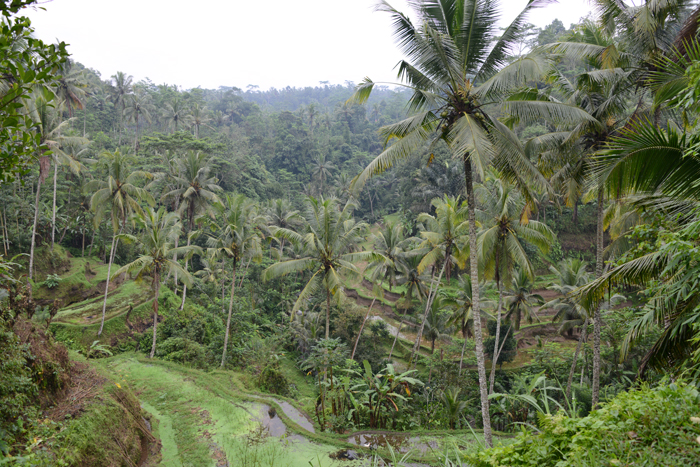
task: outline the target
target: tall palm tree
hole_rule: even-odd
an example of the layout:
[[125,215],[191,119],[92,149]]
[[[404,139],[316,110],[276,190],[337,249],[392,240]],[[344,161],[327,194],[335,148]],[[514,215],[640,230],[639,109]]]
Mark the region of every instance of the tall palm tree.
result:
[[237,270],[242,261],[248,258],[258,261],[262,258],[261,243],[261,236],[258,227],[264,224],[265,218],[257,213],[257,206],[242,194],[227,194],[222,202],[214,205],[216,212],[215,219],[212,223],[215,236],[210,236],[207,241],[208,249],[212,254],[225,256],[231,260],[232,264],[231,295],[229,305],[221,367],[225,365],[235,291]]
[[489,392],[492,393],[495,381],[495,373],[500,341],[502,304],[503,298],[503,284],[511,282],[513,272],[518,268],[524,271],[534,280],[535,272],[524,248],[524,241],[534,245],[545,255],[548,251],[554,237],[553,233],[545,224],[528,219],[527,212],[528,208],[513,186],[500,178],[486,181],[479,191],[482,207],[482,230],[477,241],[479,249],[479,260],[486,279],[494,279],[499,293],[499,297],[496,316],[496,330],[492,365],[489,380]]
[[[209,214],[214,215],[213,206],[221,201],[216,193],[223,191],[215,177],[209,176],[212,168],[211,156],[201,152],[190,151],[176,161],[178,171],[171,176],[177,188],[163,195],[163,199],[172,198],[177,198],[181,200],[179,207],[185,220],[187,229],[187,245],[190,245],[192,232],[194,227],[196,217]],[[179,309],[184,309],[187,287],[186,283],[183,287],[182,301]],[[188,258],[185,258],[185,270],[187,270]]]
[[68,164],[72,171],[76,172],[80,171],[80,165],[62,151],[61,147],[65,144],[71,144],[85,141],[81,138],[69,137],[62,134],[70,125],[70,121],[61,121],[60,116],[55,110],[49,99],[43,95],[35,95],[27,104],[26,110],[32,121],[36,123],[35,130],[42,145],[48,146],[53,157],[45,153],[41,154],[39,158],[40,171],[37,183],[35,206],[35,212],[30,249],[28,280],[31,280],[33,275],[33,265],[41,186],[48,174],[52,158],[54,163],[54,196],[52,220],[52,249],[55,229],[55,210],[56,188],[57,168],[59,163]]
[[126,108],[129,97],[133,92],[133,76],[127,74],[123,72],[119,71],[114,75],[112,75],[111,79],[113,83],[112,92],[112,99],[116,108],[118,109],[119,117],[119,145],[121,145],[121,137],[123,126],[124,113]]
[[443,273],[447,272],[448,284],[451,277],[452,263],[463,265],[465,259],[464,240],[468,231],[467,210],[466,206],[461,202],[459,197],[453,198],[446,196],[442,198],[434,198],[431,203],[435,210],[435,216],[428,213],[421,213],[416,220],[424,224],[425,228],[420,234],[424,241],[418,246],[426,251],[418,267],[419,272],[423,272],[429,266],[440,268],[440,272],[435,283],[435,289],[431,286],[422,323],[419,328],[413,350],[411,361],[418,350],[425,323],[433,302],[438,293]]
[[355,222],[352,217],[354,203],[348,202],[341,209],[334,198],[321,199],[307,198],[306,218],[307,224],[301,234],[287,228],[277,228],[274,234],[279,238],[283,238],[304,245],[305,257],[281,262],[268,267],[263,274],[263,279],[267,280],[294,272],[310,270],[313,274],[301,292],[292,310],[292,316],[320,289],[324,289],[326,297],[326,316],[325,337],[330,338],[330,317],[331,295],[336,295],[342,285],[341,273],[360,274],[354,262],[373,260],[381,254],[368,251],[356,251],[355,246],[367,226],[364,222]]
[[69,118],[73,118],[73,108],[83,109],[86,96],[86,91],[87,85],[82,70],[73,69],[74,62],[68,59],[60,65],[59,70],[60,76],[56,80],[56,84],[55,93],[58,100],[67,111]]
[[[402,122],[382,128],[382,134],[386,141],[397,138],[395,143],[375,158],[355,180],[355,187],[359,188],[374,174],[384,171],[426,142],[444,141],[454,156],[463,163],[469,215],[470,262],[475,312],[479,307],[475,201],[473,187],[473,166],[480,175],[493,156],[504,173],[522,185],[527,174],[540,180],[533,165],[522,156],[519,142],[505,126],[488,114],[482,103],[503,101],[508,90],[545,71],[539,55],[527,55],[508,63],[508,52],[517,45],[531,10],[549,3],[545,0],[529,0],[525,8],[505,30],[499,30],[497,2],[483,0],[419,0],[411,3],[419,23],[415,27],[410,18],[396,10],[383,0],[377,9],[392,15],[395,36],[406,58],[399,63],[399,76],[413,93],[408,106],[413,115]],[[536,101],[509,101],[506,109],[522,121],[542,118],[555,122],[577,120],[581,112],[577,108],[556,102]],[[475,339],[485,442],[489,447],[492,443],[481,322],[475,320]],[[362,103],[367,100],[375,83],[367,78],[357,88],[354,98]]]
[[139,133],[141,118],[150,124],[152,121],[151,113],[155,111],[155,107],[152,102],[151,96],[144,90],[139,87],[136,88],[134,93],[129,96],[128,105],[125,110],[125,115],[128,121],[133,122],[135,126],[135,135],[134,148],[137,153],[140,147],[139,138]]
[[152,279],[152,287],[154,291],[153,308],[153,337],[150,358],[154,357],[156,346],[158,316],[159,306],[158,302],[163,274],[172,269],[178,269],[183,282],[192,283],[192,276],[176,262],[169,259],[178,249],[180,254],[185,254],[198,250],[199,246],[174,247],[174,239],[180,235],[182,227],[178,213],[172,212],[168,213],[162,206],[157,212],[152,208],[136,213],[135,219],[136,223],[143,231],[141,235],[137,236],[125,234],[120,235],[120,238],[126,241],[138,243],[142,248],[142,252],[136,260],[118,269],[112,276],[108,277],[108,281],[124,273],[134,274],[137,278],[148,274]]
[[94,192],[90,201],[91,209],[95,212],[94,221],[96,228],[100,224],[105,211],[109,210],[112,225],[113,239],[110,252],[108,270],[104,296],[101,323],[98,336],[102,333],[105,319],[107,298],[111,279],[111,270],[119,235],[122,233],[128,219],[131,214],[143,215],[143,210],[138,202],[143,201],[152,206],[156,203],[151,194],[146,190],[136,185],[141,181],[153,178],[151,173],[144,171],[135,171],[131,169],[131,165],[134,161],[133,157],[122,155],[118,149],[113,153],[105,151],[102,155],[102,163],[107,173],[106,180],[93,180],[87,184],[87,188]]

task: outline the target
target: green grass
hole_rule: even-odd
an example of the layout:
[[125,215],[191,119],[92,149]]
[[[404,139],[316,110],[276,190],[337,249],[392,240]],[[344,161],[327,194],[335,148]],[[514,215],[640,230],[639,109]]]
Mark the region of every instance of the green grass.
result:
[[269,438],[257,444],[249,445],[245,436],[256,430],[256,424],[246,410],[250,410],[252,398],[243,392],[240,381],[229,372],[219,372],[207,373],[164,362],[147,360],[132,354],[123,354],[109,359],[101,360],[99,364],[125,381],[131,389],[137,392],[145,410],[149,412],[156,421],[156,429],[163,445],[163,465],[176,466],[195,465],[199,466],[216,465],[213,456],[217,450],[225,455],[232,465],[244,465],[242,459],[256,457],[274,461],[274,465],[293,467],[308,467],[311,460],[316,467],[318,458],[323,466],[329,466],[334,462],[328,454],[341,448],[330,443],[333,438],[309,435],[285,417],[278,408],[278,413],[285,422],[289,433],[299,432],[321,444],[295,438],[283,440]]

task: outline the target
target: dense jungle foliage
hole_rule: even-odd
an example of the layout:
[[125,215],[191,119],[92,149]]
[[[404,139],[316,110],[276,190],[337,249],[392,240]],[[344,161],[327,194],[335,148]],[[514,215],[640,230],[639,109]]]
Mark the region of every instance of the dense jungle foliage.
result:
[[498,3],[486,0],[422,0],[411,3],[413,19],[379,1],[378,12],[390,15],[404,60],[398,65],[398,85],[362,81],[283,89],[187,88],[136,80],[124,70],[107,77],[68,56],[64,44],[50,45],[36,39],[23,11],[33,0],[2,2],[0,87],[0,465],[336,465],[473,465],[478,466],[695,465],[700,457],[700,219],[698,106],[700,93],[700,5],[691,0],[593,1],[594,13],[568,28],[558,20],[538,29],[527,20],[550,1],[532,0],[509,26],[501,29]]

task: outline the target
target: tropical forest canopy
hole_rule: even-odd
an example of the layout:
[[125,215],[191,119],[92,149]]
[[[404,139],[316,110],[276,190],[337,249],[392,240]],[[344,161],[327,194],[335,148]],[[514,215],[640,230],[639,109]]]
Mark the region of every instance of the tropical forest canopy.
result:
[[69,56],[65,44],[38,41],[23,11],[33,0],[2,2],[0,106],[0,450],[7,465],[329,465],[356,460],[361,465],[695,465],[700,457],[700,244],[700,129],[700,5],[688,0],[626,2],[595,0],[593,13],[576,24],[535,27],[528,20],[550,1],[532,0],[508,27],[501,28],[499,4],[485,0],[419,0],[409,16],[380,1],[376,13],[390,16],[402,56],[396,83],[352,82],[283,89],[187,88],[135,79],[125,69],[106,76]]

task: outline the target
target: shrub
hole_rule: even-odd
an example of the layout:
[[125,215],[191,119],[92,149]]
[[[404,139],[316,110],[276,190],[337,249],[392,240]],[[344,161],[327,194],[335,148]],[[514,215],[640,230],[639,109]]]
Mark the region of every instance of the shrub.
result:
[[156,351],[156,355],[166,360],[188,365],[198,368],[202,368],[206,367],[206,354],[205,349],[202,345],[187,338],[171,337],[157,344]]
[[569,418],[560,413],[553,416],[541,416],[539,422],[540,433],[523,432],[516,439],[514,443],[504,447],[497,447],[480,453],[474,461],[477,466],[550,466],[563,467],[588,465],[593,466],[685,466],[696,465],[700,455],[700,402],[698,390],[686,384],[672,384],[653,388],[646,386],[640,389],[621,393],[602,408],[583,418]]
[[47,288],[52,289],[58,286],[61,280],[61,278],[56,274],[49,274],[44,282],[44,286],[45,284]]

